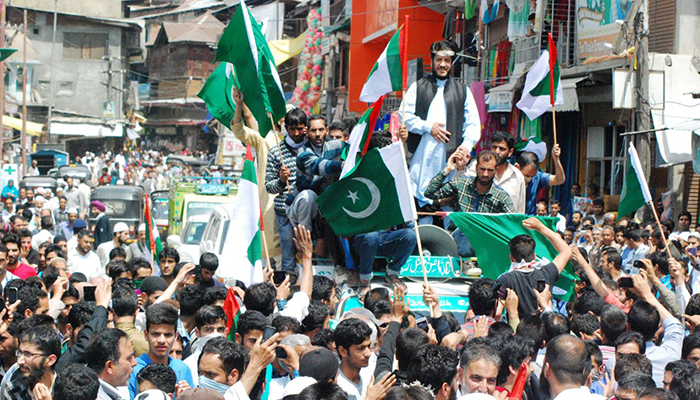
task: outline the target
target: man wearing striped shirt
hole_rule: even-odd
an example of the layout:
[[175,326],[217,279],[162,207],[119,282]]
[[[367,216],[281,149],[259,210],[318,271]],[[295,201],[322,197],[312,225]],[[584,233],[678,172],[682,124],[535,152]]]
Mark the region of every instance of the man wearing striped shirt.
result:
[[287,132],[284,141],[270,149],[267,160],[265,183],[265,188],[268,193],[275,195],[274,204],[277,225],[280,237],[282,256],[282,270],[293,271],[296,267],[295,257],[296,252],[293,240],[293,227],[286,213],[285,201],[289,196],[295,186],[297,173],[296,160],[304,145],[307,128],[307,117],[303,110],[296,108],[289,111],[285,117],[285,128]]

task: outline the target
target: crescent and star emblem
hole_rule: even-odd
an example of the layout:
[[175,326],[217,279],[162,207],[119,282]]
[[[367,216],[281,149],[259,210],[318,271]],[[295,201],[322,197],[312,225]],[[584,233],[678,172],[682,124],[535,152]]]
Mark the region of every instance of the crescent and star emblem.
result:
[[[367,218],[375,212],[379,206],[381,199],[381,195],[380,191],[376,185],[370,180],[366,178],[360,177],[352,178],[352,180],[358,181],[366,186],[370,192],[371,198],[370,204],[363,210],[356,212],[351,211],[343,207],[343,211],[347,213],[350,217],[358,219]],[[352,199],[354,203],[357,196],[356,192],[350,192],[350,195],[348,197]]]

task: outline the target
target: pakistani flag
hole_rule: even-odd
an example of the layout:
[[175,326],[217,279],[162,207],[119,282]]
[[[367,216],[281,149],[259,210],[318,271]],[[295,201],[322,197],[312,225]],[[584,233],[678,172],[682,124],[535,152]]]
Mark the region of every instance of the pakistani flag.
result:
[[240,4],[223,33],[217,48],[216,61],[227,61],[233,65],[237,81],[244,96],[244,101],[258,123],[260,134],[264,137],[272,128],[272,120],[277,121],[285,116],[286,112],[284,94],[272,54],[260,26],[253,16],[243,0]]
[[235,103],[232,98],[232,87],[237,86],[233,69],[233,65],[227,62],[221,62],[208,78],[205,84],[197,95],[205,102],[210,113],[225,126],[230,129],[235,111]]
[[374,103],[381,97],[389,92],[400,91],[404,90],[407,68],[407,28],[404,24],[391,39],[386,47],[373,67],[359,97],[361,101],[369,103]]
[[[555,104],[563,104],[563,91],[561,83],[560,72],[559,66],[557,62],[557,54],[552,37],[550,32],[548,50],[544,50],[539,58],[526,75],[526,79],[521,100],[517,103],[517,107],[527,115],[531,121],[553,108]],[[552,86],[556,89],[551,90]]]
[[[529,235],[534,239],[536,244],[535,251],[536,257],[552,260],[557,256],[557,252],[549,241],[538,232],[526,229],[522,226],[522,222],[531,216],[519,214],[489,214],[454,212],[449,215],[451,220],[469,239],[478,259],[478,264],[486,278],[496,279],[503,273],[508,271],[511,264],[510,255],[508,244],[513,237],[523,234]],[[552,290],[553,295],[567,301],[573,293],[573,285],[576,278],[572,268],[569,264],[560,276],[555,286]],[[549,228],[555,231],[555,226],[558,219],[553,217],[537,217]]]
[[515,151],[518,152],[527,151],[532,152],[537,155],[539,162],[543,162],[547,154],[547,144],[542,140],[541,129],[541,118],[537,118],[533,120],[529,120],[529,118],[524,115],[519,115],[520,120],[521,134],[526,136],[529,132],[529,136],[527,139],[518,141],[515,145]]
[[352,131],[349,137],[349,150],[340,176],[343,177],[352,171],[355,167],[358,152],[364,155],[367,151],[370,140],[384,101],[384,96],[381,96],[362,116]]
[[618,211],[618,219],[635,212],[641,207],[652,202],[652,197],[644,175],[643,169],[637,152],[632,142],[630,142],[628,152],[629,154],[628,165],[622,190]]
[[250,145],[248,145],[243,169],[240,179],[237,194],[236,204],[234,208],[225,240],[221,257],[222,262],[217,270],[216,275],[221,278],[234,278],[248,286],[263,281],[263,272],[261,260],[261,212],[258,187],[253,156]]
[[402,143],[397,142],[380,149],[373,149],[367,152],[352,172],[327,188],[317,199],[318,206],[335,233],[343,237],[382,230],[417,218]]

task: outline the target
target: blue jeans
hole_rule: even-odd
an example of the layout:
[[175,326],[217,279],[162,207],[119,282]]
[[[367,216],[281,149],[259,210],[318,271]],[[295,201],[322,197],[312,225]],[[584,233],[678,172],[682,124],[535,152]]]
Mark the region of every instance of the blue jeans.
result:
[[287,271],[296,271],[296,249],[293,241],[294,235],[293,227],[290,220],[287,216],[276,213],[276,220],[281,244],[282,262],[282,270]]
[[414,229],[405,228],[394,231],[380,231],[357,235],[353,238],[353,242],[356,252],[359,256],[359,271],[361,280],[371,280],[373,276],[372,267],[375,256],[380,256],[391,257],[387,269],[387,275],[398,275],[401,267],[404,265],[415,248],[416,244],[416,238]]
[[458,246],[459,255],[463,257],[471,257],[475,256],[475,252],[472,247],[469,240],[466,235],[465,235],[457,228],[452,234],[452,235],[456,242]]

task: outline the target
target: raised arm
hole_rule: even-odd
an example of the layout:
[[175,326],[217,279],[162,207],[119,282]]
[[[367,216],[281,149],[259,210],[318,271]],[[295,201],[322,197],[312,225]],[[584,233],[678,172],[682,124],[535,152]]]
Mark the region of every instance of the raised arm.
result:
[[572,254],[571,250],[566,242],[555,232],[544,225],[540,219],[534,217],[530,217],[522,222],[524,228],[537,231],[545,237],[554,247],[558,254],[552,262],[556,265],[559,273],[563,271],[570,259]]
[[560,160],[561,150],[558,144],[555,144],[552,149],[551,155],[554,162],[555,168],[555,173],[550,176],[549,185],[552,186],[557,186],[563,184],[565,181],[565,173],[562,165]]
[[586,260],[576,246],[572,244],[571,246],[572,256],[573,260],[584,269],[584,271],[595,291],[598,294],[602,297],[605,298],[611,293],[610,289],[604,284],[598,275]]

